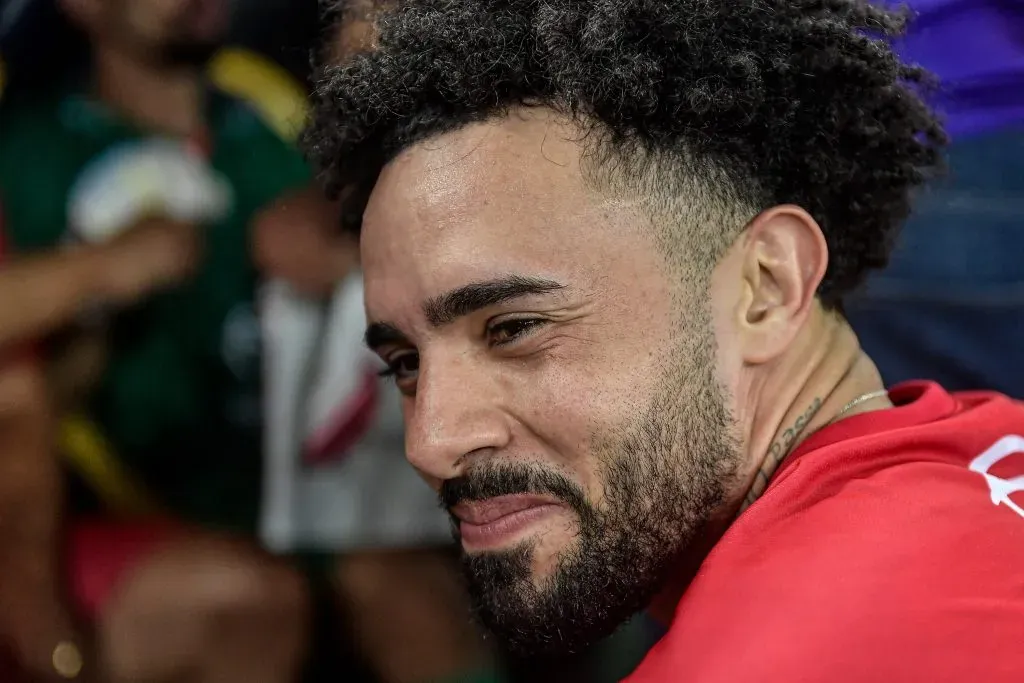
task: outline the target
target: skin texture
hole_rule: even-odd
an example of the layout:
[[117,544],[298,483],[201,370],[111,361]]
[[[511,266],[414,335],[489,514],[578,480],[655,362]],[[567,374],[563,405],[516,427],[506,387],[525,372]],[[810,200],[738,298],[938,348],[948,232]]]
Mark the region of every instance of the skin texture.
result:
[[[715,263],[701,268],[699,231],[678,237],[670,258],[663,247],[664,235],[646,204],[593,188],[575,124],[544,108],[514,111],[413,145],[383,168],[363,216],[362,249],[370,343],[391,368],[403,397],[409,460],[437,490],[459,524],[461,505],[527,491],[549,504],[540,514],[490,545],[462,541],[464,561],[481,615],[511,646],[530,651],[580,648],[607,633],[638,608],[673,606],[696,565],[743,504],[757,496],[779,460],[803,437],[832,419],[850,399],[882,386],[880,378],[842,318],[823,309],[814,295],[827,267],[828,251],[819,225],[801,208],[784,204],[754,215]],[[462,287],[497,280],[506,292],[532,282],[535,292],[498,302],[478,289],[450,296]],[[885,408],[885,398],[858,405],[858,411]]]

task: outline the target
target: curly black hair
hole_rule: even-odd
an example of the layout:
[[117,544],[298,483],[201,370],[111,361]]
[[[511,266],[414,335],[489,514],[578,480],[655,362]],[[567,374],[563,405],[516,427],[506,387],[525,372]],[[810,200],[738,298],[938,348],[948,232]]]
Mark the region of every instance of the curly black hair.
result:
[[[365,201],[382,166],[408,146],[473,122],[500,116],[519,106],[546,106],[572,118],[582,129],[589,156],[625,183],[644,178],[638,189],[658,190],[659,185],[704,183],[697,196],[744,218],[738,228],[768,207],[789,202],[805,208],[820,224],[830,249],[830,263],[818,295],[831,307],[862,280],[868,269],[885,266],[897,230],[910,211],[912,190],[941,168],[945,133],[921,95],[932,80],[923,69],[900,62],[889,41],[903,32],[909,13],[855,0],[403,0],[375,16],[375,48],[321,69],[305,146],[330,195],[343,197],[348,225],[357,230]],[[732,241],[738,226],[720,222],[716,229]]]

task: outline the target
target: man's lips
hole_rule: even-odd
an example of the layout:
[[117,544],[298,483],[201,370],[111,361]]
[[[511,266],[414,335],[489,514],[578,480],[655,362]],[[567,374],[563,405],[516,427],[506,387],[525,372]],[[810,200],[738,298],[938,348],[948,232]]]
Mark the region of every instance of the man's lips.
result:
[[503,517],[535,507],[556,504],[549,497],[527,494],[516,494],[491,498],[480,501],[471,501],[459,503],[451,508],[451,513],[461,521],[476,525],[482,525],[491,523]]
[[496,497],[480,501],[462,502],[452,507],[451,512],[460,522],[459,528],[463,544],[467,549],[474,548],[478,549],[502,545],[514,537],[526,527],[557,509],[560,505],[549,497],[534,495],[523,494]]

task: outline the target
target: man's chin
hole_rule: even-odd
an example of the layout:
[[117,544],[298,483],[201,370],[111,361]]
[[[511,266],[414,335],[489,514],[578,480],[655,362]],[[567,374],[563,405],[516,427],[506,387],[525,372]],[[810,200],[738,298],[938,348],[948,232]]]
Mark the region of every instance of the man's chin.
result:
[[483,550],[467,548],[465,543],[460,543],[461,555],[468,571],[471,567],[487,568],[487,571],[496,572],[502,581],[528,582],[538,590],[553,582],[560,566],[569,558],[573,556],[573,545],[572,541],[556,547],[550,538],[539,540],[535,537],[530,537],[506,548],[501,547]]
[[463,564],[477,618],[509,651],[522,656],[558,656],[581,651],[613,632],[619,620],[593,619],[593,599],[582,605],[577,590],[561,581],[559,574],[560,561],[557,555],[540,560],[540,568],[536,569],[536,549],[532,543],[525,542],[509,550],[463,555]]

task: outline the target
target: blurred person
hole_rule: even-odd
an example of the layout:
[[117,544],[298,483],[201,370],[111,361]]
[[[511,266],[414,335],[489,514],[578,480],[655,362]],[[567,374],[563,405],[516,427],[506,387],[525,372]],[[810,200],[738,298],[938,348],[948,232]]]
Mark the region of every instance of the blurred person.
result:
[[[448,545],[448,523],[434,496],[403,457],[401,407],[393,394],[380,392],[379,361],[361,344],[365,323],[361,278],[356,275],[339,284],[328,301],[295,293],[289,282],[273,282],[260,296],[261,321],[264,327],[268,465],[262,521],[263,536],[269,546],[282,551],[311,550],[338,554],[331,574],[351,635],[369,665],[383,683],[426,683],[496,681],[502,676],[470,617],[468,600]],[[372,2],[351,2],[335,8],[325,20],[330,27],[324,48],[336,64],[347,60],[370,44],[368,14],[374,10]],[[261,241],[268,254],[287,252],[291,245],[289,232],[270,230]],[[306,436],[300,444],[293,437],[297,432]]]
[[[310,174],[298,151],[275,135],[250,107],[209,86],[202,69],[227,25],[227,5],[217,0],[61,0],[55,7],[89,42],[85,61],[68,60],[60,81],[32,83],[6,92],[0,104],[0,201],[2,205],[3,264],[0,270],[0,437],[4,446],[0,482],[0,630],[31,680],[166,681],[294,681],[304,660],[310,611],[308,582],[290,564],[262,552],[254,541],[260,496],[262,422],[259,329],[254,309],[258,276],[291,278],[296,290],[325,296],[352,269],[356,255],[346,242],[328,235],[337,215],[310,187]],[[254,225],[290,231],[291,248],[270,254],[252,247]],[[79,467],[68,477],[52,455],[58,449]]]
[[839,311],[842,301],[885,256],[919,186],[939,170],[946,134],[917,91],[927,74],[900,61],[886,40],[904,29],[905,16],[866,2],[608,2],[597,0],[407,0],[378,19],[375,48],[321,74],[306,143],[349,227],[360,232],[368,344],[381,357],[401,396],[408,458],[437,491],[452,520],[477,611],[497,637],[524,653],[583,649],[645,607],[670,627],[629,680],[640,681],[1019,681],[1024,673],[1024,591],[1018,569],[1024,560],[1024,406],[996,392],[950,393],[931,381],[884,388],[880,374]]
[[948,152],[949,174],[922,193],[893,253],[888,269],[869,278],[866,289],[848,301],[845,312],[887,381],[895,382],[922,377],[935,378],[951,389],[993,388],[1017,397],[1024,397],[1024,270],[1019,256],[1024,252],[1024,7],[1017,3],[988,0],[916,0],[908,3],[917,15],[907,36],[895,44],[905,59],[923,65],[937,76],[941,85],[933,98],[952,140]]

